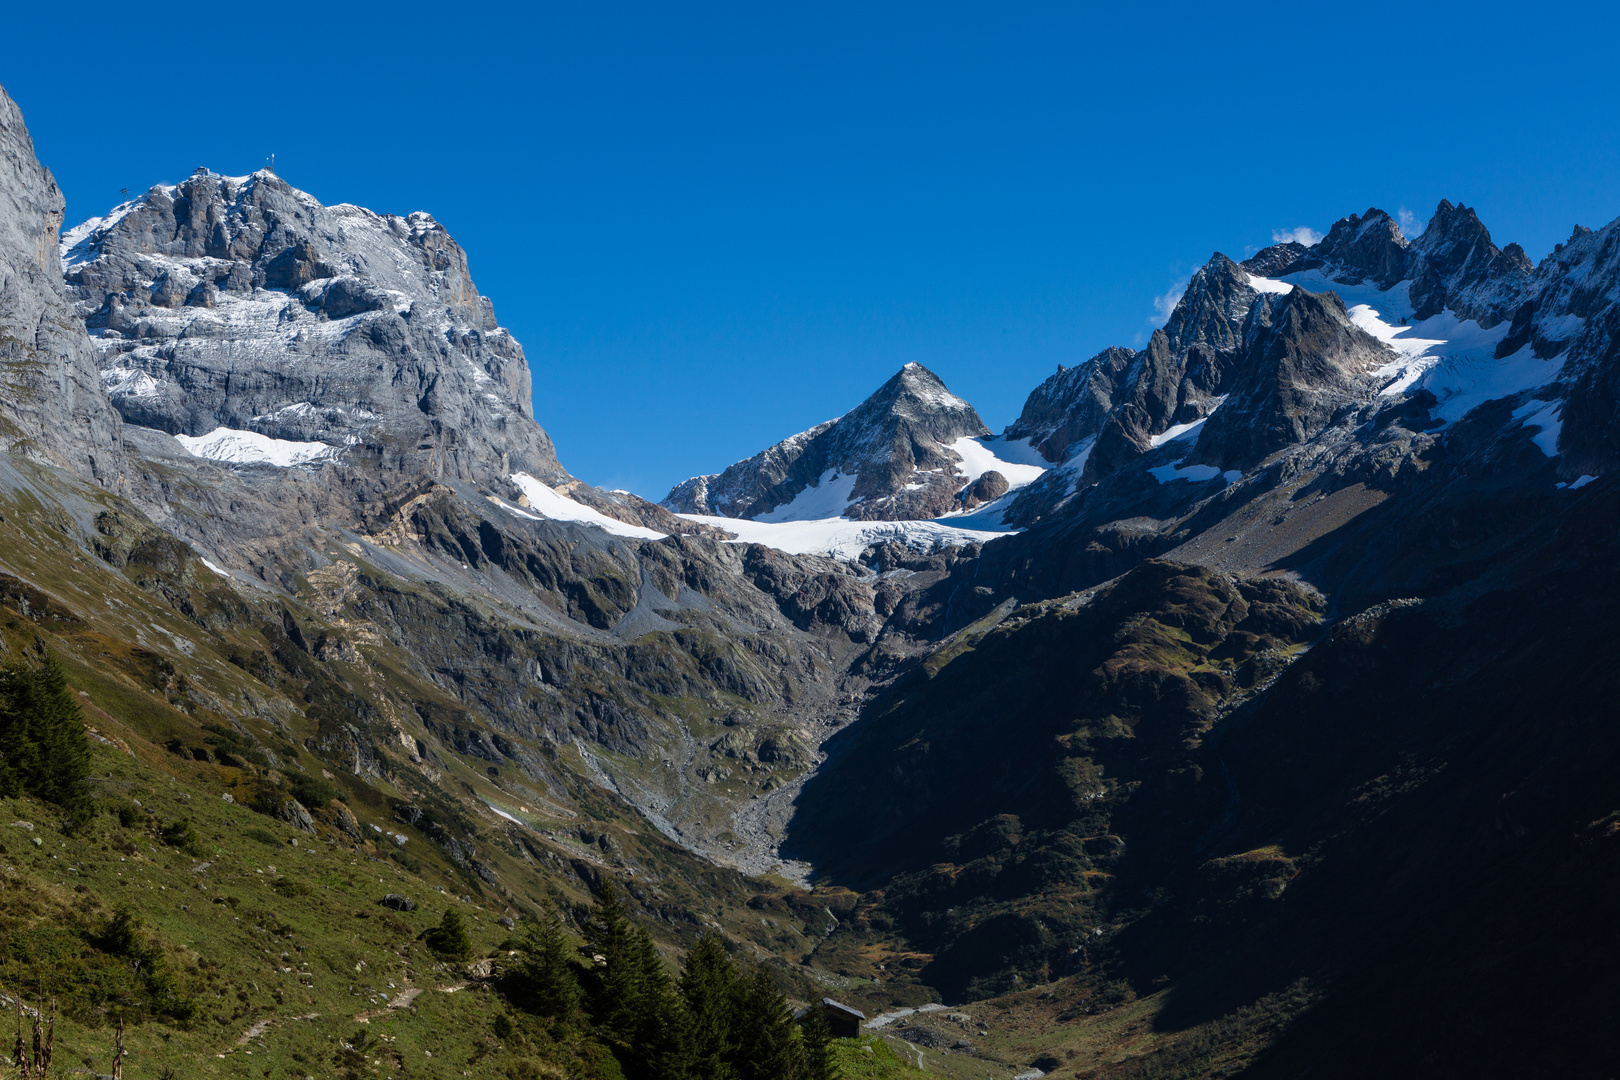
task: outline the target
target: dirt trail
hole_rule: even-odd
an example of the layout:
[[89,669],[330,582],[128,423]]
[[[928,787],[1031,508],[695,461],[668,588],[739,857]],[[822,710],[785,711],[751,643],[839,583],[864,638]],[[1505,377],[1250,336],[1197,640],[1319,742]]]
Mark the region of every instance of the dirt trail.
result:
[[361,1012],[352,1018],[357,1022],[366,1022],[375,1017],[385,1015],[391,1011],[409,1007],[422,992],[422,988],[410,987],[401,990],[385,1007]]
[[283,1020],[314,1020],[320,1017],[319,1012],[299,1016],[284,1018],[269,1017],[260,1019],[245,1029],[235,1042],[233,1047],[241,1047],[264,1034],[273,1026]]

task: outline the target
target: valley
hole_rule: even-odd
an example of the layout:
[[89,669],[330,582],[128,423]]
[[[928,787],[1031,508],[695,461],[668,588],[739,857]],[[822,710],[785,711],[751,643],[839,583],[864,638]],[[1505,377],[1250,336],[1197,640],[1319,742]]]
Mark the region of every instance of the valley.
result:
[[[473,282],[470,256],[434,217],[324,204],[270,170],[162,183],[63,233],[64,202],[13,101],[0,97],[0,655],[11,778],[0,789],[0,1003],[15,1014],[21,1052],[38,1017],[57,1061],[48,1075],[626,1077],[1155,1077],[1607,1075],[1615,1003],[1620,671],[1604,630],[1619,616],[1620,222],[1575,233],[1538,264],[1448,200],[1412,238],[1384,211],[1345,216],[1321,239],[1208,260],[1140,350],[1116,346],[1046,379],[1001,434],[922,363],[908,362],[846,413],[651,500],[589,484],[562,466],[523,349]],[[882,1020],[824,1050],[792,1016],[826,997]],[[83,723],[89,764],[48,782],[35,734]]]

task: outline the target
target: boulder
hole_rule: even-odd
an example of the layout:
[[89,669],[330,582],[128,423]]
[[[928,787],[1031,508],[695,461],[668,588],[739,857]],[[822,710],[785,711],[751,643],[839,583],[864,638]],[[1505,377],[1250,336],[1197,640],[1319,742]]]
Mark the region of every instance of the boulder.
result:
[[307,833],[313,834],[317,831],[315,821],[307,809],[295,799],[289,797],[283,803],[277,815],[282,820],[295,828]]

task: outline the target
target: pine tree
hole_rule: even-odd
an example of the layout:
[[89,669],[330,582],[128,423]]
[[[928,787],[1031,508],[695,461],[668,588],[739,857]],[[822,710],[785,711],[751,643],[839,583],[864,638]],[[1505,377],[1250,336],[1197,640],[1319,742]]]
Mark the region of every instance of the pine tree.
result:
[[720,938],[712,933],[701,938],[688,955],[679,985],[686,1012],[687,1032],[694,1075],[716,1080],[735,1080],[741,989],[736,969]]
[[555,1025],[572,1026],[578,1023],[582,997],[579,978],[571,958],[571,951],[558,919],[540,919],[530,923],[518,948],[523,958],[504,981],[510,994],[525,1011],[550,1019]]
[[65,672],[55,654],[47,654],[45,664],[35,673],[37,738],[43,753],[39,764],[36,795],[63,807],[77,820],[87,820],[92,813],[86,780],[90,766],[90,751],[85,735],[81,709],[73,692],[67,684]]
[[611,882],[605,882],[583,930],[592,965],[585,981],[587,1008],[602,1037],[616,1050],[629,1048],[634,1041],[642,995],[637,973],[632,966],[635,933],[624,914],[616,890]]
[[607,881],[583,931],[593,964],[585,980],[587,1008],[596,1026],[596,1035],[613,1051],[631,1080],[683,1080],[687,1076],[685,1022],[651,937],[626,919],[616,888]]
[[645,1080],[708,1080],[707,1075],[693,1070],[692,1043],[689,1020],[649,934],[640,927],[634,929],[632,964],[642,994],[636,1020],[635,1049],[639,1070],[637,1075]]
[[804,1080],[837,1080],[839,1073],[832,1051],[832,1033],[821,1002],[815,1002],[812,1006],[802,1025],[803,1038]]
[[71,822],[87,821],[92,812],[86,777],[89,770],[90,754],[77,699],[67,684],[64,670],[54,655],[47,654],[45,663],[37,669],[24,664],[12,664],[0,671],[0,795],[14,797],[25,792],[67,809]]
[[796,1034],[792,1014],[785,997],[777,988],[767,968],[759,967],[740,986],[740,999],[736,1069],[739,1080],[788,1080],[802,1076],[804,1071],[804,1044]]

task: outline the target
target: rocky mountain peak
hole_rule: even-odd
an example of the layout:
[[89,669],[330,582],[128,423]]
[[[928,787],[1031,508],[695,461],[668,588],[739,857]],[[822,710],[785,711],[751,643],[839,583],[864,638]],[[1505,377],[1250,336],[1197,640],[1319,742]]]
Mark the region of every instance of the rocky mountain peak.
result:
[[1004,433],[1007,439],[1026,439],[1049,462],[1062,463],[1098,434],[1111,409],[1122,378],[1137,355],[1136,350],[1112,346],[1074,368],[1061,366],[1030,394],[1019,417]]
[[1426,319],[1448,308],[1489,328],[1511,317],[1534,265],[1516,242],[1500,250],[1492,241],[1490,234],[1473,209],[1442,199],[1424,232],[1411,244],[1405,277],[1412,278],[1411,297],[1416,319]]
[[1367,371],[1389,358],[1383,344],[1352,322],[1340,297],[1333,292],[1315,293],[1297,287],[1286,295],[1270,294],[1254,311],[1247,355],[1224,392],[1224,403],[1210,414],[1197,438],[1197,459],[1225,470],[1246,471],[1274,452],[1307,441],[1326,428],[1340,409],[1357,399],[1355,392]]
[[1372,279],[1380,288],[1389,288],[1406,276],[1406,251],[1408,241],[1393,218],[1381,209],[1369,208],[1363,215],[1350,215],[1335,222],[1324,239],[1310,249],[1314,257],[1339,268],[1342,280],[1349,284]]
[[65,234],[61,246],[69,292],[100,350],[100,369],[112,402],[128,422],[195,439],[223,430],[330,448],[323,460],[340,459],[378,473],[467,480],[493,487],[513,471],[559,480],[566,478],[547,435],[531,418],[529,367],[516,340],[497,323],[491,301],[477,293],[464,251],[429,214],[387,215],[346,204],[327,206],[268,170],[233,178],[201,169],[179,184],[162,184]]
[[661,505],[677,512],[742,518],[843,516],[859,520],[915,520],[936,517],[955,507],[959,493],[972,478],[957,472],[963,457],[950,447],[959,440],[990,435],[990,431],[970,404],[950,392],[940,377],[915,361],[907,364],[851,412],[794,436],[718,473],[689,479],[674,487]]

